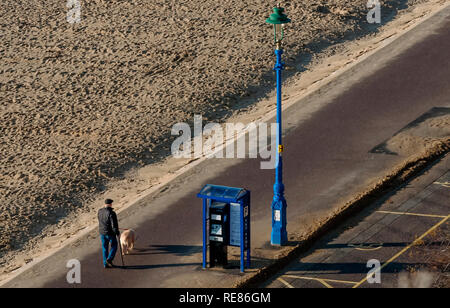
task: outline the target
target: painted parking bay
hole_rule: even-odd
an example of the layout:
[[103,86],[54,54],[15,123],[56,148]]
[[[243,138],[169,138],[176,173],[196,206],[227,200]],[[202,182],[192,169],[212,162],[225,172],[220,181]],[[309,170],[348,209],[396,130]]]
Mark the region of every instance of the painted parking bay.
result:
[[[444,229],[449,229],[450,209],[450,190],[446,184],[450,182],[449,161],[449,155],[416,178],[372,205],[365,211],[351,219],[320,241],[308,252],[275,276],[263,286],[265,287],[316,288],[397,287],[400,273],[425,266],[420,257],[414,252],[414,248],[420,246],[426,241],[434,245],[433,237]],[[379,261],[381,283],[368,283],[368,273],[373,269],[373,260]],[[443,258],[450,258],[447,251]]]

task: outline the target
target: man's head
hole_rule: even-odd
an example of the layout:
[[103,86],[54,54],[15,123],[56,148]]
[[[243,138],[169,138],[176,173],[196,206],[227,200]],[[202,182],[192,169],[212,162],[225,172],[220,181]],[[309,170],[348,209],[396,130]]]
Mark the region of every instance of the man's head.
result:
[[113,200],[109,199],[106,199],[105,202],[105,207],[112,207]]

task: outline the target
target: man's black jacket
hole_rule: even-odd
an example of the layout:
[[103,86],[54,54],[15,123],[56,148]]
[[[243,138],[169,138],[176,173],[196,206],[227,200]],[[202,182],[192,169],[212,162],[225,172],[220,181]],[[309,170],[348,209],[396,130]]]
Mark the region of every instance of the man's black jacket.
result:
[[111,207],[107,207],[103,208],[98,211],[99,229],[99,233],[102,235],[108,235],[112,236],[119,235],[120,233],[116,214]]

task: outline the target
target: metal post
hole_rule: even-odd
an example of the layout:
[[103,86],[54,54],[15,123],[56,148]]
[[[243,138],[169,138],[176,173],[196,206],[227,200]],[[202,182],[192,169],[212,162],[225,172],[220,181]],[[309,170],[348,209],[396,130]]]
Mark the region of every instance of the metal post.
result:
[[250,248],[251,246],[251,241],[250,243],[251,237],[251,221],[250,216],[251,218],[250,207],[250,192],[248,192],[247,198],[248,216],[248,239],[247,258],[247,268],[250,268],[251,255],[250,257],[251,250]]
[[277,87],[277,113],[276,117],[277,127],[277,149],[276,170],[276,174],[274,188],[274,195],[272,203],[272,222],[271,245],[284,245],[287,243],[286,218],[286,210],[287,204],[284,195],[284,186],[282,178],[282,153],[284,149],[282,142],[282,110],[281,106],[282,102],[282,95],[281,91],[282,85],[281,73],[284,68],[284,64],[281,59],[283,51],[281,48],[281,42],[278,42],[275,52],[276,56],[276,63],[274,69],[276,71]]
[[243,273],[245,269],[244,268],[244,253],[245,245],[244,226],[244,213],[243,209],[244,207],[242,202],[239,203],[240,217],[240,269],[241,273]]
[[207,199],[203,198],[203,269],[206,269],[207,249],[207,201],[208,203]]

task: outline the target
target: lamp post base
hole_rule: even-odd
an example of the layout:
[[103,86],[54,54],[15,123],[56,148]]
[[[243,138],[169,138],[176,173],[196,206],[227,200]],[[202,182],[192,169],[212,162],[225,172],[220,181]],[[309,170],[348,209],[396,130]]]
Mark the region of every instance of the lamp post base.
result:
[[[285,199],[282,193],[275,193],[272,203],[272,225],[271,240],[271,244],[279,246],[286,245],[288,241],[287,237],[286,222],[287,224],[286,214],[286,210],[287,204]],[[278,187],[275,187],[276,190]]]

